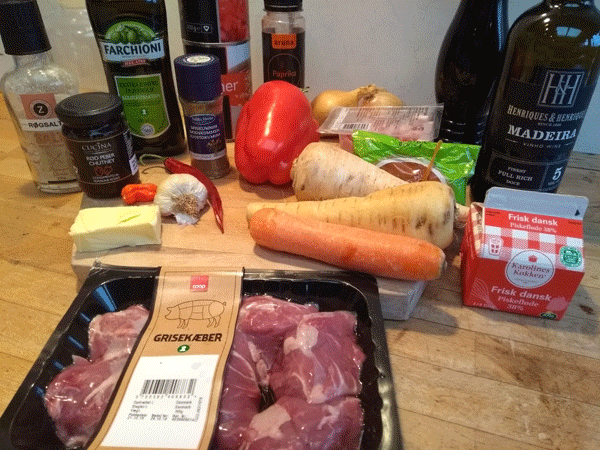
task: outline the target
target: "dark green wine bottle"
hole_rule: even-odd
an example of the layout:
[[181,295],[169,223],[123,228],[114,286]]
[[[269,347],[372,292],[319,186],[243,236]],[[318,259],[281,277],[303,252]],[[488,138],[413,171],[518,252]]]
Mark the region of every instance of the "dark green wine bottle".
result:
[[435,84],[436,101],[444,106],[438,138],[446,141],[480,145],[489,111],[494,85],[502,66],[502,58],[508,27],[507,0],[461,0],[457,10],[441,46],[436,67]]
[[472,200],[483,201],[487,190],[494,186],[554,193],[558,188],[582,124],[598,78],[600,65],[600,13],[592,0],[545,0],[518,18],[509,31],[503,68],[496,89],[482,146],[471,183]]
[[110,92],[120,97],[123,101],[124,111],[132,136],[134,149],[137,154],[152,153],[167,156],[183,153],[186,149],[182,120],[179,109],[172,73],[168,42],[166,10],[164,0],[147,1],[143,0],[86,0],[89,17],[99,47]]

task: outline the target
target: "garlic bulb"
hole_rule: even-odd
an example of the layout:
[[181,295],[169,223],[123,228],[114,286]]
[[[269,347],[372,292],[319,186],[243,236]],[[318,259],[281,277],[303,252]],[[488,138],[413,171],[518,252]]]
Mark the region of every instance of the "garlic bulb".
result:
[[159,184],[157,190],[154,200],[154,204],[158,206],[162,216],[168,216],[173,215],[179,224],[193,224],[197,223],[200,217],[200,213],[207,203],[207,189],[198,179],[191,175],[187,174],[172,174]]

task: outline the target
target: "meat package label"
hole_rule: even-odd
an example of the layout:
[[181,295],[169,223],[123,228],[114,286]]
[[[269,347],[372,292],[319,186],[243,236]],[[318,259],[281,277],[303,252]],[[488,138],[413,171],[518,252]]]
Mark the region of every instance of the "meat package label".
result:
[[467,305],[553,319],[562,318],[583,276],[584,267],[582,218],[587,205],[587,198],[493,188],[484,205],[477,203],[472,204],[461,248],[463,303]]
[[149,323],[136,348],[100,430],[89,448],[93,450],[208,449],[216,421],[224,370],[233,339],[241,298],[242,271],[189,268],[162,268],[159,280],[156,300]]

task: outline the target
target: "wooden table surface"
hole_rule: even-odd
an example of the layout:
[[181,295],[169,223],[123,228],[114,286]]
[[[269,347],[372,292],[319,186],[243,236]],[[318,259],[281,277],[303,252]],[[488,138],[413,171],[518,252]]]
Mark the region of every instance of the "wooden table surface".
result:
[[[584,219],[586,274],[564,318],[559,322],[462,306],[460,294],[458,249],[462,235],[458,232],[454,244],[446,251],[450,265],[441,279],[428,283],[411,318],[406,321],[386,321],[386,330],[392,364],[404,446],[406,450],[452,449],[471,450],[600,449],[600,155],[573,154],[559,192],[588,196],[591,203]],[[72,266],[72,243],[68,231],[81,205],[82,194],[55,195],[40,193],[34,186],[4,103],[0,100],[0,410],[4,410],[60,319],[76,295],[78,280]],[[245,229],[244,209],[247,202],[256,199],[287,199],[292,191],[265,186],[255,187],[244,182],[235,171],[217,183],[224,199],[226,235],[232,236],[233,245],[248,248],[268,266],[271,254],[256,251]],[[203,233],[196,238],[206,242],[204,251],[218,255],[226,252],[210,211],[201,218]],[[181,228],[183,234],[196,232],[194,227]],[[151,170],[141,175],[143,180],[150,176]]]

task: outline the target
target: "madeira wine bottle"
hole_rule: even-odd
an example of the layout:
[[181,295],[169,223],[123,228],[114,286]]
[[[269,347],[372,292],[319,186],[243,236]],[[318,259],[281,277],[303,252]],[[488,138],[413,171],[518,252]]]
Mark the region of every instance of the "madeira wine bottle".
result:
[[86,4],[91,24],[99,47],[110,92],[120,97],[123,103],[125,116],[130,129],[136,154],[153,153],[165,156],[183,153],[186,148],[183,126],[174,85],[168,43],[166,9],[164,0],[147,1],[143,0],[87,0]]
[[558,188],[583,121],[599,75],[600,61],[600,13],[592,0],[544,0],[538,5],[522,14],[512,26],[508,36],[504,65],[498,81],[482,146],[471,182],[471,196],[473,200],[483,201],[486,191],[494,186],[554,193]]
[[442,43],[436,67],[435,84],[436,99],[438,103],[444,103],[444,107],[439,134],[439,138],[446,141],[481,145],[494,84],[502,67],[502,54],[508,28],[507,9],[507,0],[462,0]]

